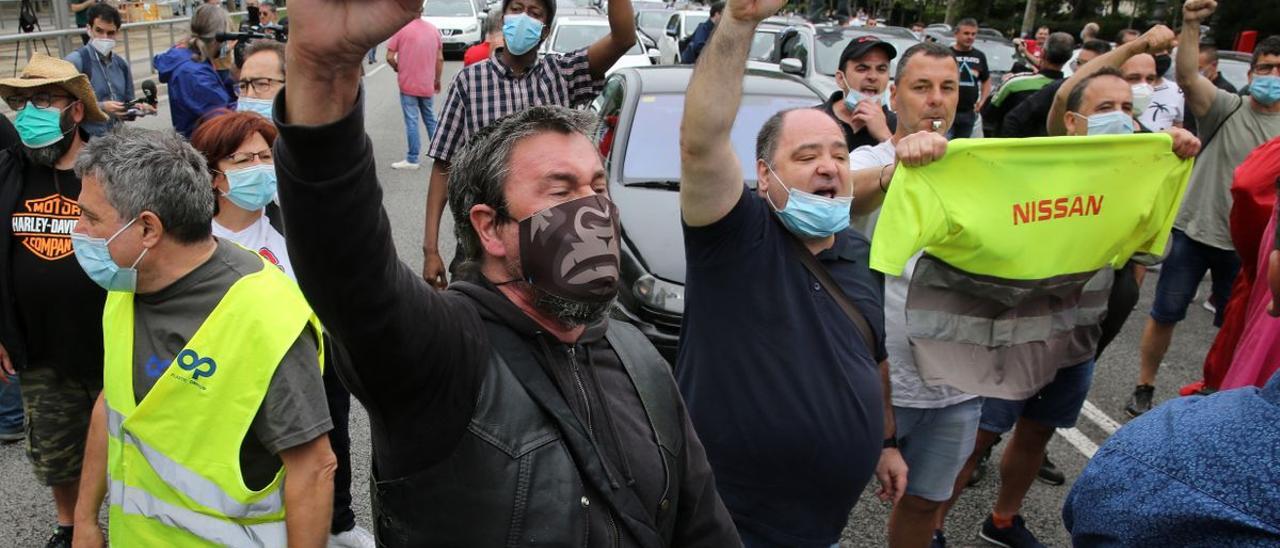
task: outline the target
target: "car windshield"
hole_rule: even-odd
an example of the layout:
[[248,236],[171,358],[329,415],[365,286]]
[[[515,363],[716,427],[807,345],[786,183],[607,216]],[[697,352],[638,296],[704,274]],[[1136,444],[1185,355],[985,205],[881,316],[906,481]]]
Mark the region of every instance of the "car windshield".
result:
[[637,24],[642,29],[648,31],[656,29],[660,34],[670,17],[670,12],[662,11],[645,11],[639,13],[638,17]]
[[1016,49],[1004,42],[977,40],[973,47],[981,51],[987,58],[989,70],[993,72],[1006,73],[1011,70],[1015,61]]
[[691,36],[699,25],[709,19],[709,14],[705,13],[699,13],[695,14],[690,14],[686,15],[685,20],[684,36],[681,38],[686,38]]
[[[589,46],[605,36],[609,33],[610,27],[606,25],[563,24],[559,26],[551,50],[558,53],[566,53],[578,50]],[[643,54],[643,50],[639,40],[628,50],[627,55]]]
[[[679,129],[686,97],[681,93],[664,94],[647,94],[640,97],[626,146],[622,183],[680,181]],[[759,95],[744,95],[731,132],[731,141],[740,162],[744,177],[754,185],[756,136],[766,120],[775,113],[785,109],[810,107],[820,101],[819,97]]]
[[777,34],[774,30],[757,30],[753,38],[749,53],[749,59],[759,61],[766,61],[770,60],[774,47]]
[[[849,32],[842,34],[821,34],[816,39],[816,48],[815,55],[817,72],[833,77],[838,68],[839,58],[848,42],[854,38],[869,33]],[[890,61],[889,73],[891,77],[896,72],[897,59],[910,47],[921,42],[910,38],[895,36],[876,35],[878,39],[891,44],[899,55]]]
[[475,17],[475,12],[472,3],[468,0],[430,0],[425,3],[423,15],[429,17]]
[[1218,65],[1220,74],[1238,90],[1242,89],[1248,85],[1248,74],[1251,66],[1248,62],[1230,59],[1219,59]]

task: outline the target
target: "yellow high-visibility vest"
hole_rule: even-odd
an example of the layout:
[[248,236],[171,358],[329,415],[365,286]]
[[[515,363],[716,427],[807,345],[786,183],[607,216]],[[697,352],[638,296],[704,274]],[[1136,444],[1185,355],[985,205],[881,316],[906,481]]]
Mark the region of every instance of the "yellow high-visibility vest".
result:
[[282,467],[268,487],[255,491],[246,487],[240,467],[240,448],[264,399],[277,366],[306,326],[312,327],[317,341],[322,340],[320,324],[295,283],[273,266],[264,264],[262,271],[238,279],[141,402],[136,402],[133,385],[134,293],[110,292],[104,311],[105,360],[104,381],[108,436],[109,536],[112,546],[286,546]]

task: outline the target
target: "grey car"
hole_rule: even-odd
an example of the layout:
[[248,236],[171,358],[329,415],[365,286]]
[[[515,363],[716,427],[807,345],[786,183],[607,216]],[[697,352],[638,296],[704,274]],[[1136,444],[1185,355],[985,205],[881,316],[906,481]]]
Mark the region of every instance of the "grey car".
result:
[[[896,27],[839,27],[823,26],[812,28],[794,26],[780,32],[778,45],[770,62],[782,71],[803,78],[827,97],[839,90],[833,75],[839,70],[839,57],[850,40],[858,36],[872,35],[894,46],[900,55],[908,48],[920,42],[909,30]],[[890,62],[890,78],[896,70],[897,58]]]
[[[605,161],[611,199],[617,204],[622,228],[622,286],[612,315],[637,325],[668,360],[675,360],[684,308],[685,257],[679,203],[680,158],[679,132],[692,66],[676,65],[621,69],[609,77],[601,94],[589,107],[601,119],[594,138]],[[755,187],[755,138],[760,128],[770,116],[784,109],[813,106],[823,99],[816,89],[799,79],[774,71],[748,69],[744,81],[743,100],[730,136],[748,186]]]

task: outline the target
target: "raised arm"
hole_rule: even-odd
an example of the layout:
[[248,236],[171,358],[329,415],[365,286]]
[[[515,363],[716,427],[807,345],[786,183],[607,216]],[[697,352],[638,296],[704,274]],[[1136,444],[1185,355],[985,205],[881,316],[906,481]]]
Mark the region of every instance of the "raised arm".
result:
[[455,352],[467,329],[475,329],[471,316],[425,284],[418,273],[399,262],[377,175],[377,170],[359,102],[361,62],[366,52],[419,14],[418,0],[294,0],[289,51],[289,84],[277,99],[276,113],[281,135],[275,144],[277,173],[289,252],[302,291],[327,328],[347,349],[352,359],[342,372],[353,392],[372,413],[385,414],[408,398],[424,399],[425,390],[445,385],[475,349]]
[[739,162],[730,142],[730,133],[742,100],[742,86],[749,49],[758,23],[773,14],[785,4],[785,0],[731,0],[694,70],[687,93],[681,128],[681,186],[680,195],[682,215],[685,223],[694,227],[710,225],[724,217],[741,198],[743,179]]
[[1155,53],[1170,50],[1176,37],[1169,28],[1162,25],[1156,25],[1137,39],[1126,44],[1117,47],[1111,51],[1085,64],[1063,83],[1055,95],[1047,122],[1047,131],[1049,136],[1061,136],[1067,133],[1063,119],[1067,111],[1066,106],[1068,97],[1077,84],[1104,67],[1118,68],[1133,56],[1145,53]]
[[630,0],[608,0],[608,18],[611,32],[588,47],[588,57],[591,74],[595,79],[603,79],[608,71],[636,42],[635,16]]
[[1179,35],[1176,62],[1176,80],[1183,92],[1186,106],[1195,117],[1204,117],[1211,108],[1217,89],[1211,81],[1199,73],[1198,56],[1199,58],[1200,23],[1208,18],[1218,6],[1216,0],[1188,0],[1183,7],[1183,25]]

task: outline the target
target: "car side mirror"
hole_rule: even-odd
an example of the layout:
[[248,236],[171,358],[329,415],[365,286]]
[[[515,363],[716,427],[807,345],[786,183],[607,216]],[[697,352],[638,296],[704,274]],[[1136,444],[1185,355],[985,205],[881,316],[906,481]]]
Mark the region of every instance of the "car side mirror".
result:
[[794,58],[786,58],[781,60],[780,65],[782,72],[795,75],[803,75],[804,71],[804,67],[801,60]]
[[649,48],[646,53],[650,59],[653,64],[660,64],[661,54],[660,50],[653,48]]
[[677,39],[679,38],[679,33],[678,28],[668,27],[665,32],[666,35]]

